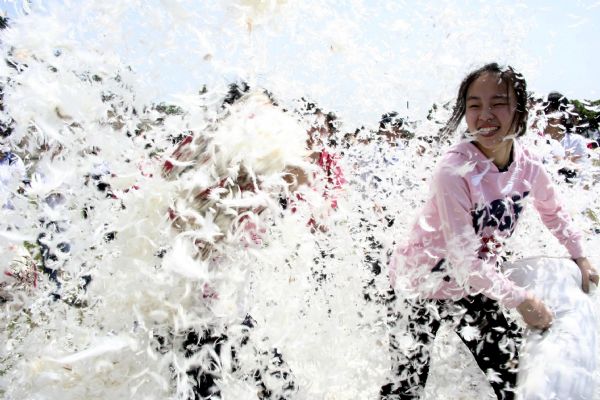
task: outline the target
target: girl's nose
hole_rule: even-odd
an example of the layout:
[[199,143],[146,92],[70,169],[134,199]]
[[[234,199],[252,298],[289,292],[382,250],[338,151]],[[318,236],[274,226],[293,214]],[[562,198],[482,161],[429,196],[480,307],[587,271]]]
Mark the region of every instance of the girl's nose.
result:
[[493,118],[494,116],[492,112],[492,108],[488,106],[485,106],[481,108],[481,111],[479,117],[482,120],[487,121]]

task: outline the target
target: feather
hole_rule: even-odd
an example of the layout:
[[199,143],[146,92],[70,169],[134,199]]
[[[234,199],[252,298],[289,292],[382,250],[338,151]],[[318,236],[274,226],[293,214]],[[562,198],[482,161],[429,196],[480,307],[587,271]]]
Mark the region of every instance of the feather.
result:
[[106,337],[104,338],[100,338],[89,348],[69,355],[58,358],[48,358],[48,360],[61,364],[72,364],[103,355],[106,353],[122,351],[125,347],[130,347],[134,345],[131,340],[125,337]]

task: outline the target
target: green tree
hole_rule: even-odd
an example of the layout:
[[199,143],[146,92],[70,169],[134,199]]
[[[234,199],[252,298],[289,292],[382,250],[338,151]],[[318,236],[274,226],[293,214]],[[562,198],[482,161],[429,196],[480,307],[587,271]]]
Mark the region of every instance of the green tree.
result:
[[599,122],[600,116],[600,99],[592,101],[582,100],[584,101],[577,100],[573,100],[572,103],[574,106],[575,110],[579,116],[579,125],[589,124],[589,128],[598,129]]

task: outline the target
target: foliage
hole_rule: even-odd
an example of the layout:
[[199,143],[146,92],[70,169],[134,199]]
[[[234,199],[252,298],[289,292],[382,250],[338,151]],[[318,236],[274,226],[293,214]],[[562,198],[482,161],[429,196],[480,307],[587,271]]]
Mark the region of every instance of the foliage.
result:
[[580,118],[579,125],[589,124],[589,127],[597,129],[600,118],[600,99],[592,101],[582,100],[573,100],[572,103],[574,106],[576,111]]
[[163,103],[161,103],[155,106],[156,110],[167,115],[182,115],[184,112],[182,108],[176,105],[174,105]]

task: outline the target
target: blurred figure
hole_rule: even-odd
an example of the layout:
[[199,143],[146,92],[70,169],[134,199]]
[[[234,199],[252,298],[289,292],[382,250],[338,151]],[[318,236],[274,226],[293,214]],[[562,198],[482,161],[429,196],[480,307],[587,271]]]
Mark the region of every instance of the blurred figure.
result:
[[574,116],[572,113],[572,107],[566,97],[557,92],[551,92],[548,97],[545,103],[544,111],[547,121],[544,133],[547,137],[547,142],[550,146],[550,150],[551,154],[556,161],[562,162],[559,170],[559,174],[564,175],[566,182],[571,182],[578,175],[580,170],[585,163],[588,157],[586,141],[582,136],[574,132]]
[[[303,170],[305,149],[302,135],[303,131],[289,115],[279,107],[268,90],[250,89],[248,83],[231,84],[221,106],[219,116],[213,125],[200,132],[185,136],[163,164],[163,173],[166,179],[180,181],[182,186],[174,203],[168,211],[173,227],[193,245],[192,257],[199,265],[206,264],[212,282],[200,284],[197,310],[186,310],[196,317],[208,322],[155,336],[157,351],[168,351],[168,345],[175,347],[181,346],[184,355],[191,363],[184,376],[178,377],[178,382],[191,386],[185,398],[191,400],[222,399],[220,381],[226,369],[222,366],[230,363],[230,371],[234,376],[255,386],[258,398],[277,400],[292,398],[297,390],[292,373],[278,350],[268,345],[268,337],[254,342],[251,332],[256,323],[248,313],[245,296],[248,282],[228,275],[225,271],[232,253],[261,248],[268,233],[268,227],[264,221],[270,210],[269,203],[262,200],[267,197],[274,200],[303,183],[306,174]],[[218,312],[221,301],[232,297],[236,306],[228,316]],[[227,202],[232,197],[255,200],[236,205]],[[208,226],[212,229],[211,237],[196,235]],[[242,354],[252,355],[252,365],[244,364]],[[290,180],[274,181],[274,176],[285,176],[291,174]],[[231,290],[232,285],[237,287],[237,291],[221,293],[221,287]],[[204,179],[196,179],[204,173]]]
[[391,112],[383,114],[379,123],[379,129],[377,133],[385,137],[387,143],[392,147],[396,147],[403,149],[407,146],[407,142],[415,136],[408,128],[406,120],[400,116],[396,111],[391,111]]
[[320,215],[313,215],[309,221],[309,225],[314,229],[318,229],[322,231],[328,231],[325,222],[330,214],[338,209],[338,198],[341,193],[346,182],[343,171],[340,165],[340,154],[336,151],[340,140],[337,136],[338,130],[337,126],[338,122],[337,116],[331,112],[326,113],[313,103],[307,102],[303,117],[309,119],[307,146],[310,153],[309,160],[319,169],[313,173],[311,186],[316,190],[321,191],[323,198],[329,203],[330,207],[325,208]]

